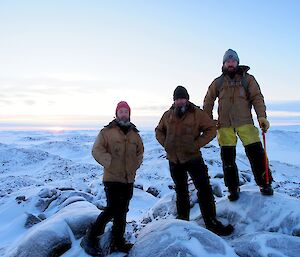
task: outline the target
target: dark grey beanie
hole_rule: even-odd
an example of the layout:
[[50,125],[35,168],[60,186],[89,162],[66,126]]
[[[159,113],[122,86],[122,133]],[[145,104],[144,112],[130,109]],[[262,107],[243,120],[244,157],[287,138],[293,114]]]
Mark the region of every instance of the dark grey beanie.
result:
[[233,49],[228,49],[225,53],[223,59],[223,64],[230,59],[232,59],[236,61],[237,61],[238,65],[239,63],[239,58],[236,52],[237,51],[231,50]]
[[174,91],[173,96],[173,100],[178,100],[176,99],[183,98],[189,100],[189,95],[185,87],[181,86],[177,86]]

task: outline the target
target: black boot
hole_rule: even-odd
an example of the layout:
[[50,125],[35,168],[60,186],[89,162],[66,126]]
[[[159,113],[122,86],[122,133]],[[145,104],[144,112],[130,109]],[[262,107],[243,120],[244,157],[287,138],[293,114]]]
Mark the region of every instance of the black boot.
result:
[[271,185],[269,185],[271,184],[260,187],[260,191],[262,195],[270,196],[273,195],[274,191],[273,193],[273,189]]
[[86,253],[92,256],[98,256],[102,257],[103,256],[100,248],[99,247],[99,242],[97,237],[95,238],[91,238],[87,236],[89,235],[85,235],[82,239],[80,243],[81,247],[83,248]]
[[230,224],[226,225],[226,226],[224,225],[219,221],[215,218],[213,218],[206,221],[206,228],[211,231],[218,235],[223,236],[227,236],[231,234],[234,230],[233,226]]
[[238,170],[237,166],[235,162],[236,156],[236,147],[234,146],[225,146],[221,147],[221,157],[223,165],[224,179],[225,184],[228,188],[229,193],[228,197],[230,201],[234,201],[238,200],[239,196],[239,181]]
[[272,175],[270,170],[268,167],[269,182],[267,185],[265,170],[265,163],[264,150],[262,146],[261,142],[258,142],[245,146],[245,151],[251,165],[252,171],[254,175],[255,180],[257,184],[261,188],[260,190],[262,194],[267,195],[271,195],[273,194],[273,190],[271,186],[272,180]]
[[120,252],[129,253],[129,252],[133,246],[133,244],[125,241],[125,239],[121,238],[123,239],[112,239],[112,241],[110,246],[110,250],[111,254],[113,252]]
[[229,193],[228,198],[230,201],[236,201],[240,198],[239,197],[240,188],[239,187],[237,188],[230,188],[228,189]]

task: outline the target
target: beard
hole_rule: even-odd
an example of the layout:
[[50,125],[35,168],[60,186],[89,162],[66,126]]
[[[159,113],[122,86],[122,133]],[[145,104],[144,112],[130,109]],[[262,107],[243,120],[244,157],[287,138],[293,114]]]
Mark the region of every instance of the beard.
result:
[[224,66],[224,72],[232,79],[233,79],[237,72],[237,67],[232,66],[229,66],[225,68]]
[[127,127],[131,125],[130,119],[128,118],[118,118],[116,119],[119,125]]
[[186,104],[181,106],[176,106],[175,108],[175,112],[176,116],[180,118],[183,117],[184,113],[185,114],[187,110],[187,106]]

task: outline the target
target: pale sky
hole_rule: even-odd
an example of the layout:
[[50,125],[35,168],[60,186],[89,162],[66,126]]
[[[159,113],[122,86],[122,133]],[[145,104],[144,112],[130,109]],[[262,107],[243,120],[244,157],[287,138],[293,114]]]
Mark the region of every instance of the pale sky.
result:
[[300,1],[259,1],[200,1],[172,0],[100,1],[92,0],[70,1],[55,0],[49,1],[4,1],[0,1],[0,128],[13,127],[45,126],[95,128],[113,118],[116,104],[121,100],[126,100],[132,108],[132,119],[140,126],[154,126],[162,114],[172,103],[172,95],[176,85],[184,85],[188,90],[192,102],[201,106],[207,89],[213,79],[220,75],[223,55],[229,47],[239,52],[240,64],[250,65],[251,69],[249,73],[255,76],[265,97],[270,118],[276,121],[282,117],[288,123],[300,123],[300,32]]

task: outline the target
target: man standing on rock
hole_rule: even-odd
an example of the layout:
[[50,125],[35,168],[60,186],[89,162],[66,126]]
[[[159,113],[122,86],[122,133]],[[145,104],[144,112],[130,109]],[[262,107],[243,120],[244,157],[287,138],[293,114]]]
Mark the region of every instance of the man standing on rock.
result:
[[113,219],[112,234],[111,251],[115,251],[128,252],[132,245],[125,242],[124,236],[126,223],[126,217],[130,200],[133,194],[133,185],[136,173],[142,162],[144,149],[142,140],[135,125],[130,122],[130,116],[131,110],[126,101],[120,101],[116,108],[116,118],[101,130],[95,142],[92,150],[92,154],[96,161],[104,167],[103,181],[107,200],[107,206],[97,219],[88,229],[86,235],[83,239],[81,244],[87,253],[98,256],[101,252],[98,246],[98,236],[104,233],[106,224]]
[[239,179],[237,166],[235,161],[236,157],[236,153],[237,135],[241,140],[250,163],[255,180],[263,195],[273,195],[273,190],[271,184],[272,180],[269,167],[270,183],[266,182],[264,150],[259,137],[259,131],[254,125],[251,110],[253,106],[257,116],[259,124],[262,130],[266,132],[270,126],[266,114],[266,108],[263,95],[257,82],[253,76],[246,72],[251,68],[239,65],[239,58],[237,54],[234,50],[230,49],[225,52],[223,59],[222,75],[214,80],[209,87],[204,100],[204,111],[213,119],[213,108],[216,98],[218,98],[218,140],[221,150],[221,157],[223,164],[224,180],[229,192],[228,197],[230,201],[236,201],[239,197]]
[[216,127],[214,122],[206,113],[189,101],[189,95],[185,87],[179,86],[175,89],[173,96],[174,103],[169,110],[164,113],[158,125],[155,130],[157,140],[164,148],[168,157],[171,176],[175,184],[175,189],[177,197],[176,203],[177,207],[177,219],[189,220],[190,208],[188,185],[188,174],[190,175],[198,192],[198,200],[203,219],[207,228],[219,235],[228,235],[232,233],[233,229],[231,225],[224,226],[221,222],[216,219],[216,210],[214,198],[209,180],[208,171],[201,154],[200,149],[212,140],[216,135]]

